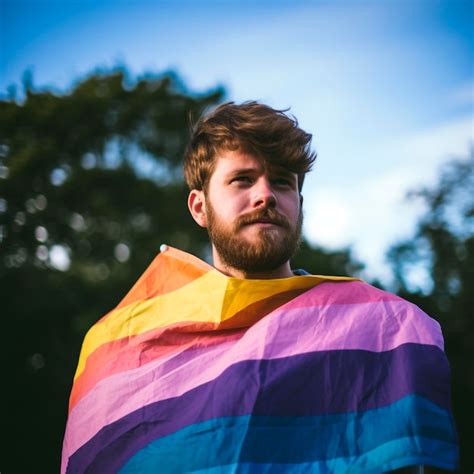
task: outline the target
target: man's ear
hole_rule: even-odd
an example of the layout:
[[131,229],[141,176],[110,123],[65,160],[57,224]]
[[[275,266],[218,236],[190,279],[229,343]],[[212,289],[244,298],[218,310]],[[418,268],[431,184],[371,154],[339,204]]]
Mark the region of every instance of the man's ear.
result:
[[194,219],[199,226],[206,228],[207,226],[206,204],[205,201],[204,191],[195,189],[190,191],[188,198],[188,207],[191,214]]

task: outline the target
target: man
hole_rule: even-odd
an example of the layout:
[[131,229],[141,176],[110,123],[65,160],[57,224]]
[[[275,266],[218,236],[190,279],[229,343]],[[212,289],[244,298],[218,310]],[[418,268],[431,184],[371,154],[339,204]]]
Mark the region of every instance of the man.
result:
[[302,222],[302,197],[300,193],[305,173],[309,170],[316,157],[308,147],[312,136],[304,132],[284,114],[255,103],[249,103],[242,106],[227,104],[199,124],[189,147],[185,163],[185,175],[190,191],[188,204],[191,213],[198,224],[207,228],[212,244],[214,266],[225,274],[239,278],[283,278],[293,276],[289,263],[299,244]]
[[300,241],[302,218],[302,184],[316,157],[310,150],[311,137],[284,113],[253,101],[240,105],[224,104],[197,123],[185,158],[185,177],[190,189],[188,207],[197,223],[208,230],[212,245],[213,267],[179,250],[163,246],[162,251],[124,300],[89,331],[84,343],[71,396],[68,424],[64,442],[62,472],[383,472],[425,464],[452,470],[456,467],[457,451],[450,407],[449,372],[439,325],[415,306],[391,294],[350,278],[303,275],[295,276],[289,263]]

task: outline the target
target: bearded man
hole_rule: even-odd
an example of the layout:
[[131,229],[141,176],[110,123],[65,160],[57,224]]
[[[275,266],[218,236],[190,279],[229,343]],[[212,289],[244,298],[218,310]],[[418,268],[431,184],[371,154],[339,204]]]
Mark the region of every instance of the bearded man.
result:
[[353,278],[308,275],[305,271],[293,271],[290,263],[301,237],[303,180],[316,158],[310,147],[311,135],[300,129],[295,119],[260,103],[248,102],[240,105],[225,103],[196,124],[185,158],[184,175],[190,189],[188,207],[197,224],[207,229],[212,246],[213,266],[167,245],[121,303],[90,330],[83,345],[70,402],[70,410],[63,450],[62,472],[212,472],[297,472],[385,472],[395,470],[421,471],[421,464],[455,470],[458,453],[450,406],[449,371],[439,325],[416,306]]
[[[188,203],[190,211],[197,223],[208,230],[212,245],[214,266],[226,275],[241,278],[265,279],[291,277],[290,259],[296,251],[300,240],[302,221],[302,197],[300,193],[305,175],[316,158],[309,148],[311,136],[300,129],[283,114],[252,102],[239,107],[229,104],[218,109],[214,115],[199,123],[186,155],[185,175],[190,191]],[[264,135],[260,129],[267,130]]]

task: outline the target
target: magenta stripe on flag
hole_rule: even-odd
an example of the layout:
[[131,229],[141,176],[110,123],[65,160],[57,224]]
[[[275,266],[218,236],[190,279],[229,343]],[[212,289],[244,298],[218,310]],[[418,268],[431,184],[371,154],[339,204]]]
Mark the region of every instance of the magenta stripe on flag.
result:
[[313,306],[320,307],[335,304],[354,304],[387,301],[406,301],[396,295],[372,286],[362,281],[347,281],[341,282],[325,281],[305,294],[306,298],[295,298],[286,304],[285,307],[294,308]]

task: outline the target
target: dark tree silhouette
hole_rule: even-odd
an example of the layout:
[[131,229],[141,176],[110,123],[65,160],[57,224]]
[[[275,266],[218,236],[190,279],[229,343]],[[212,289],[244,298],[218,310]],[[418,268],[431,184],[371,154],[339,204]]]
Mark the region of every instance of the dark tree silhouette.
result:
[[[413,199],[422,199],[426,207],[426,212],[418,223],[416,234],[411,240],[397,244],[389,251],[389,257],[392,262],[400,295],[415,303],[439,321],[442,327],[445,339],[446,351],[452,368],[453,407],[461,444],[461,472],[470,472],[474,463],[472,447],[474,443],[474,410],[472,402],[474,398],[474,372],[472,364],[472,355],[474,351],[474,167],[474,149],[472,149],[467,159],[452,160],[443,169],[437,185],[431,189],[427,188],[410,193],[409,197]],[[414,266],[425,268],[428,273],[431,285],[429,289],[415,291],[410,288],[410,282],[407,277]]]
[[[190,93],[175,74],[147,75],[134,80],[123,70],[96,73],[79,81],[65,94],[33,89],[31,80],[26,81],[25,97],[20,101],[12,97],[0,100],[0,281],[6,361],[4,373],[6,408],[2,421],[4,439],[1,472],[57,472],[67,412],[67,402],[82,340],[86,330],[100,317],[114,307],[155,256],[161,243],[166,243],[203,257],[210,252],[206,234],[192,220],[185,205],[187,194],[182,178],[181,161],[188,137],[189,116],[197,117],[206,109],[222,100],[225,92],[220,88],[200,94]],[[350,251],[326,252],[303,243],[300,260],[295,264],[317,273],[345,274],[361,267],[351,259]]]

